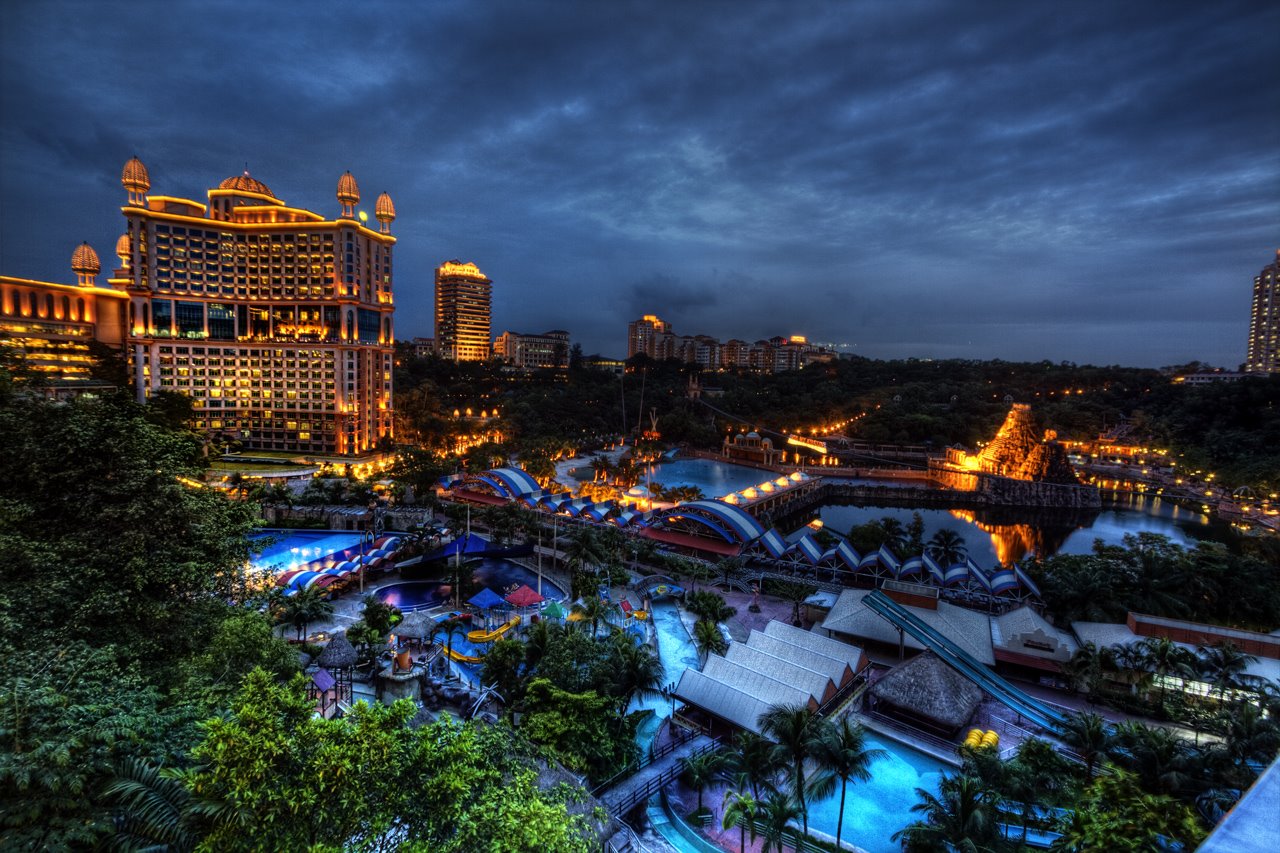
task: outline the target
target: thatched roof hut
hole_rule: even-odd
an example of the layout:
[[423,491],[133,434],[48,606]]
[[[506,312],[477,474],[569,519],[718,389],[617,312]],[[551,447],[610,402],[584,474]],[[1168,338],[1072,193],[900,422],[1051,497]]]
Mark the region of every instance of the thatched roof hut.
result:
[[877,682],[869,691],[875,709],[907,720],[920,727],[951,736],[967,723],[984,696],[981,690],[929,651],[898,667]]
[[317,665],[331,670],[338,670],[349,669],[356,664],[358,657],[357,651],[343,633],[339,633],[328,642],[316,660]]
[[402,638],[422,640],[427,637],[434,626],[434,622],[424,612],[411,612],[392,630],[396,635]]

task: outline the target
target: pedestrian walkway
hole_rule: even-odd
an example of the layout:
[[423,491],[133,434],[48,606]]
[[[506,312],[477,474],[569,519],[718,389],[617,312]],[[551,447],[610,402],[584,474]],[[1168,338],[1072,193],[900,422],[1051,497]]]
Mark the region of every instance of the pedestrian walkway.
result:
[[682,772],[682,760],[713,749],[716,743],[706,736],[699,734],[620,782],[606,792],[596,794],[610,813],[620,817],[671,782]]

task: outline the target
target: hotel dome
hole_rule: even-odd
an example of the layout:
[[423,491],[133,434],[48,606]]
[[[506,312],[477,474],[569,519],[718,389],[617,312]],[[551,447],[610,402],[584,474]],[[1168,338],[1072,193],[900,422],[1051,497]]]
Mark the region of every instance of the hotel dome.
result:
[[123,168],[121,179],[123,185],[126,189],[137,192],[145,192],[149,190],[151,185],[148,171],[145,166],[136,156],[127,161]]
[[346,171],[340,178],[337,185],[337,197],[339,201],[354,204],[359,202],[360,198],[360,194],[356,180],[350,171]]
[[94,249],[86,241],[76,248],[71,258],[71,268],[74,273],[85,275],[97,275],[101,269],[100,260]]
[[260,194],[271,198],[275,198],[274,194],[264,183],[252,177],[246,169],[242,174],[229,177],[221,182],[219,189]]

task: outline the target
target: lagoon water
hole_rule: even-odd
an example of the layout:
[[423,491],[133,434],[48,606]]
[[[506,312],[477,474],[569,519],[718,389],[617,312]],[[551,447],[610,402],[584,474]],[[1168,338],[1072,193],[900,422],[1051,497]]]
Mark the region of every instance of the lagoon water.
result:
[[[1041,555],[1089,553],[1096,538],[1110,545],[1120,545],[1125,535],[1148,531],[1167,536],[1176,544],[1192,548],[1199,539],[1222,540],[1228,535],[1225,525],[1211,521],[1205,514],[1154,498],[1134,497],[1109,503],[1102,511],[1060,511],[1001,509],[976,510],[827,504],[817,514],[825,526],[844,534],[852,527],[890,515],[907,525],[916,511],[924,519],[926,539],[942,527],[954,530],[964,538],[971,555],[983,567],[1018,560],[1033,552]],[[653,466],[651,480],[667,487],[690,485],[700,488],[707,497],[717,497],[758,484],[777,475],[750,466],[709,459],[682,459]],[[856,482],[893,487],[894,481],[860,480]]]

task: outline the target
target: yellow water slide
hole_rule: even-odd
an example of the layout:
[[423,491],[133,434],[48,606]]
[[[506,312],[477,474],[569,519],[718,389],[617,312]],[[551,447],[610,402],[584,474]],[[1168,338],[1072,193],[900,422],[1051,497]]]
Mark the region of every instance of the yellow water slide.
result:
[[467,655],[458,650],[450,649],[446,648],[445,651],[451,659],[458,662],[472,664],[483,662],[483,657],[477,656]]
[[471,631],[466,635],[468,640],[473,643],[481,643],[493,641],[501,637],[512,628],[520,624],[521,620],[520,616],[516,615],[511,617],[508,621],[491,631],[487,631],[483,629],[479,629]]

